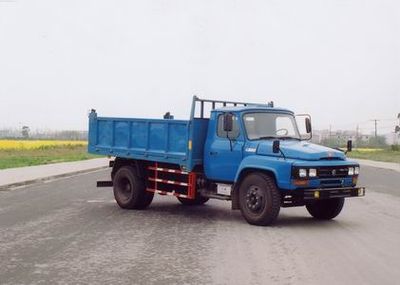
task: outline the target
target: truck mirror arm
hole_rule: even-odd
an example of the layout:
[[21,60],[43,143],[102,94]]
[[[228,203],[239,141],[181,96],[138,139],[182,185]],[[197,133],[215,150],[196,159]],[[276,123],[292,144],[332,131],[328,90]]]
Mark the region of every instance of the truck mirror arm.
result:
[[230,147],[230,151],[232,152],[233,151],[232,140],[229,135],[229,131],[227,131],[226,134],[228,141],[229,139]]
[[274,140],[273,143],[273,153],[281,153],[284,159],[286,160],[286,157],[282,150],[281,151],[280,145],[280,141],[278,140]]

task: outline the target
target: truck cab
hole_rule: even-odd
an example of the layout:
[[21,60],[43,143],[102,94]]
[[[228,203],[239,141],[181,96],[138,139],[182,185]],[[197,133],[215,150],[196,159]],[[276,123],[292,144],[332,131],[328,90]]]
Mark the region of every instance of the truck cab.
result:
[[[112,182],[100,182],[99,186],[113,186],[116,200],[122,208],[142,209],[150,205],[154,193],[176,196],[180,202],[186,205],[200,205],[212,198],[232,201],[232,209],[240,209],[247,222],[256,225],[269,225],[277,219],[281,207],[305,206],[310,214],[317,219],[332,219],[340,213],[343,207],[345,198],[363,196],[366,188],[357,186],[357,181],[360,170],[359,163],[346,158],[345,152],[308,142],[312,137],[311,119],[309,115],[296,115],[290,110],[274,107],[272,102],[267,104],[260,104],[207,100],[194,97],[189,121],[172,120],[170,115],[163,120],[155,119],[138,119],[98,118],[95,112],[90,115],[89,132],[89,152],[114,155]],[[205,116],[205,103],[212,107],[209,116]],[[351,142],[349,142],[347,151],[351,151]],[[195,107],[200,104],[200,109]]]
[[[206,176],[216,180],[229,181],[234,181],[244,158],[258,154],[258,147],[270,149],[273,160],[275,160],[282,155],[272,153],[272,144],[274,140],[278,140],[286,144],[301,141],[301,137],[295,119],[294,114],[288,110],[269,107],[229,107],[215,110],[211,112],[207,138],[204,154],[205,170]],[[227,123],[232,127],[227,130],[226,127]]]
[[[236,107],[234,108],[223,108],[212,111],[204,152],[204,163],[205,175],[210,179],[228,182],[236,182],[244,170],[252,168],[264,170],[274,176],[280,189],[293,190],[310,186],[354,186],[356,182],[354,178],[359,172],[359,164],[346,158],[344,152],[308,142],[311,137],[311,131],[310,120],[306,117],[305,123],[309,132],[304,134],[300,133],[294,113],[288,110],[268,107],[261,108],[247,107]],[[333,168],[339,166],[347,167],[352,166],[354,170],[350,176],[343,179],[338,179],[340,172],[330,178],[325,175],[323,179],[317,175],[317,169],[329,167]],[[293,179],[301,168],[306,168],[306,176],[314,180],[300,183]],[[231,129],[227,130],[225,120],[231,120]]]

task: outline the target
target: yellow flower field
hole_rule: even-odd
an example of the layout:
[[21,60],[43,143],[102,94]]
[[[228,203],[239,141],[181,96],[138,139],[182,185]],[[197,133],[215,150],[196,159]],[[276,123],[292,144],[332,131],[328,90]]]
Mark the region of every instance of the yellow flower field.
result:
[[354,151],[356,151],[366,153],[381,151],[385,150],[381,148],[355,148]]
[[0,150],[25,150],[46,149],[60,147],[86,146],[88,142],[84,141],[74,141],[52,140],[0,140]]

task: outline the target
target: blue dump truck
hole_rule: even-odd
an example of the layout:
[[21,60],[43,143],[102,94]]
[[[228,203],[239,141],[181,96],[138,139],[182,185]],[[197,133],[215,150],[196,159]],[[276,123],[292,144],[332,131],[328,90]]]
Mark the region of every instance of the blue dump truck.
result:
[[[273,102],[266,104],[260,104],[199,99],[195,95],[192,105],[190,120],[176,120],[168,113],[161,119],[118,118],[98,117],[94,109],[89,116],[89,140],[88,149],[90,153],[112,156],[116,160],[110,161],[111,173],[111,181],[97,181],[97,187],[113,187],[115,200],[122,209],[145,209],[152,203],[154,193],[176,196],[183,205],[200,205],[205,203],[211,198],[231,201],[232,209],[239,209],[248,223],[255,225],[269,225],[277,219],[281,207],[305,206],[310,214],[317,219],[327,220],[336,217],[342,210],[345,198],[365,196],[365,187],[356,187],[360,168],[357,162],[347,159],[344,152],[307,142],[311,137],[311,121],[309,115],[295,116],[291,110],[273,107]],[[351,141],[348,141],[347,151],[351,151]],[[300,133],[301,126],[305,130]]]

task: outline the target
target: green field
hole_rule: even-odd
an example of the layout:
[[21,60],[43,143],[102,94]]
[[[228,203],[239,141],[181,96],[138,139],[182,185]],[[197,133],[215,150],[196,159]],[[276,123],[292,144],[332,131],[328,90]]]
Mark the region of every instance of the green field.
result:
[[390,162],[400,163],[400,151],[395,151],[388,149],[356,149],[351,152],[347,153],[347,156],[353,158],[358,159],[356,158],[362,159],[373,160],[377,161]]
[[76,161],[80,160],[84,160],[92,158],[96,158],[100,156],[98,156],[87,153],[87,146],[78,145],[74,146],[68,145],[70,146],[61,145],[63,146],[48,147],[44,147],[40,149],[0,149],[0,169],[46,164],[62,162]]

